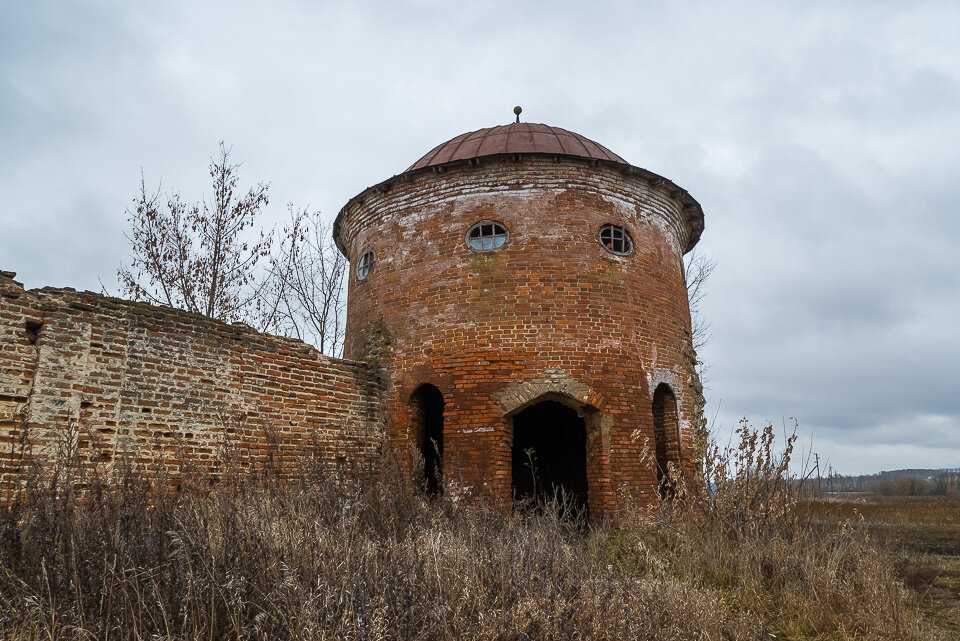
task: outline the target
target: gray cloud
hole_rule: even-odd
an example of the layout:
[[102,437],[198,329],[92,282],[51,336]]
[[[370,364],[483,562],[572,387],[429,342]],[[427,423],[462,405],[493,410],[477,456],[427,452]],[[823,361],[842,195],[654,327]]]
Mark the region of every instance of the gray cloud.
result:
[[124,210],[136,191],[141,166],[148,181],[199,200],[206,188],[205,165],[220,139],[232,144],[245,181],[271,180],[275,220],[282,219],[286,200],[319,208],[331,218],[354,193],[402,170],[437,143],[465,131],[508,121],[519,102],[527,120],[567,127],[603,143],[632,162],[677,180],[702,202],[708,219],[701,247],[719,260],[705,306],[715,337],[702,356],[708,361],[711,406],[721,434],[745,414],[759,421],[797,415],[803,434],[843,472],[907,466],[960,465],[960,333],[954,328],[960,312],[960,233],[954,221],[960,171],[960,8],[951,3],[699,4],[608,2],[457,4],[428,1],[350,6],[290,1],[274,3],[169,3],[135,6],[94,3],[48,7],[13,3],[3,9],[0,34],[0,266],[17,270],[28,286],[115,287],[115,269],[125,257]]

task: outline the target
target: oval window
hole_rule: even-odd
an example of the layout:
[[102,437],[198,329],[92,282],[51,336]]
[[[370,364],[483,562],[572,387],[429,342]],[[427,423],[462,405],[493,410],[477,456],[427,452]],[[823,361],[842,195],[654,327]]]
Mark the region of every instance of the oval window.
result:
[[625,227],[611,224],[605,224],[600,228],[599,237],[600,244],[611,253],[618,255],[627,255],[633,252],[633,244],[631,236]]
[[475,251],[491,251],[502,247],[507,241],[509,237],[509,233],[505,226],[499,222],[488,220],[483,220],[473,226],[468,230],[466,240],[469,248]]
[[376,263],[376,253],[371,249],[364,252],[360,258],[357,267],[357,276],[358,280],[363,280],[373,271]]

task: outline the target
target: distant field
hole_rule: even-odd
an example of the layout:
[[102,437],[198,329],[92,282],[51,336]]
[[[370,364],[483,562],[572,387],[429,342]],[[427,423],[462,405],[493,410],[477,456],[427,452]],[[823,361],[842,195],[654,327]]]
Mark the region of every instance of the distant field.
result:
[[921,596],[923,614],[931,622],[949,631],[955,631],[960,640],[960,497],[930,496],[886,497],[865,495],[832,497],[822,500],[805,502],[803,506],[814,518],[829,521],[848,520],[858,527],[865,528],[879,545],[889,550],[900,559],[899,567],[905,583]]

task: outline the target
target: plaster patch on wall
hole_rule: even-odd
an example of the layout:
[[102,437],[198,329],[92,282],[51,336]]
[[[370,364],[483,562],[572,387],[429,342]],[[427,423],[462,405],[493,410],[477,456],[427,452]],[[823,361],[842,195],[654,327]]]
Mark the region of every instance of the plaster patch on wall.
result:
[[482,426],[484,427],[468,428],[463,429],[460,431],[464,434],[479,433],[486,433],[495,431],[495,428],[490,426]]
[[[53,427],[77,421],[80,415],[81,389],[90,372],[91,362],[89,357],[91,332],[89,325],[71,326],[71,330],[58,337],[57,342],[45,341],[40,345],[32,392],[27,403],[30,424],[44,432],[44,441],[52,443],[54,439]],[[54,327],[54,323],[69,323],[64,318],[58,317],[47,322],[49,334]],[[39,446],[39,452],[45,451],[45,446]]]
[[669,245],[671,251],[674,255],[683,256],[683,245],[680,232],[673,218],[676,215],[672,212],[661,212],[660,216],[646,218],[645,222],[657,228]]
[[670,369],[657,367],[655,364],[647,374],[648,388],[648,393],[652,395],[657,386],[663,383],[668,384],[676,395],[678,387],[676,383],[678,379],[677,374]]
[[595,429],[588,429],[588,442],[599,436],[601,440],[601,448],[604,455],[609,455],[611,450],[611,432],[613,428],[613,418],[610,416],[600,416],[596,423]]
[[[500,203],[506,199],[516,199],[525,200],[540,195],[546,195],[565,192],[567,188],[560,186],[553,188],[545,188],[541,186],[525,185],[519,188],[514,188],[507,190],[499,191],[497,186],[490,185],[476,188],[472,191],[466,188],[461,189],[458,193],[440,197],[431,200],[431,206],[436,210],[442,205],[450,203],[456,203],[458,207],[479,207],[493,205]],[[425,212],[422,218],[430,218]]]
[[681,435],[685,436],[690,433],[691,425],[690,417],[686,415],[683,409],[685,406],[685,397],[686,385],[682,384],[683,379],[679,373],[667,368],[654,368],[647,373],[648,391],[651,397],[658,386],[662,383],[669,385],[675,397],[677,404],[677,412],[678,424]]
[[613,206],[617,212],[627,221],[633,221],[639,225],[650,225],[656,228],[669,245],[672,252],[678,255],[682,255],[682,244],[679,229],[676,222],[677,216],[675,207],[666,207],[665,203],[652,201],[638,205],[637,201],[617,197],[612,194],[599,194],[603,200]]

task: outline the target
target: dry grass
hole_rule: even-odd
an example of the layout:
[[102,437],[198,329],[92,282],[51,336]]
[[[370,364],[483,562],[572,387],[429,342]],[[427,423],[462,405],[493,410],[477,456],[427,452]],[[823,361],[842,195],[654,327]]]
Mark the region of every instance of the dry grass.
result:
[[175,497],[158,496],[148,486],[130,482],[120,491],[104,491],[83,502],[43,495],[5,514],[2,593],[5,638],[230,639],[543,639],[593,638],[718,639],[727,625],[712,594],[668,577],[643,577],[614,568],[607,560],[602,529],[588,535],[580,525],[558,519],[556,508],[510,517],[480,504],[462,506],[448,500],[428,501],[396,475],[371,488],[339,483],[319,473],[282,486],[261,480],[211,488],[189,487]]
[[860,523],[876,539],[885,545],[902,547],[908,551],[960,556],[960,498],[948,496],[882,496],[865,494],[856,497],[805,502],[803,507],[819,520],[828,521],[847,519]]
[[844,518],[853,523],[897,561],[895,566],[899,577],[918,597],[923,618],[937,628],[950,632],[948,638],[960,639],[960,498],[953,496],[888,496],[866,494],[855,497],[847,497],[805,502],[801,507],[812,519],[824,523],[832,523]]
[[[177,494],[157,490],[135,463],[117,466],[111,474],[86,480],[83,497],[73,491],[69,473],[39,479],[0,515],[0,637],[20,639],[935,639],[940,632],[920,619],[916,596],[897,579],[893,561],[875,550],[859,528],[818,523],[802,516],[771,458],[761,474],[729,467],[730,481],[708,495],[677,488],[678,496],[642,519],[626,520],[620,529],[561,520],[559,506],[550,505],[507,515],[478,501],[454,500],[455,491],[430,501],[387,461],[380,482],[361,485],[339,481],[318,465],[302,468],[299,482],[276,484],[270,474],[232,474],[216,486],[188,476]],[[751,460],[762,455],[763,439],[746,435]]]

